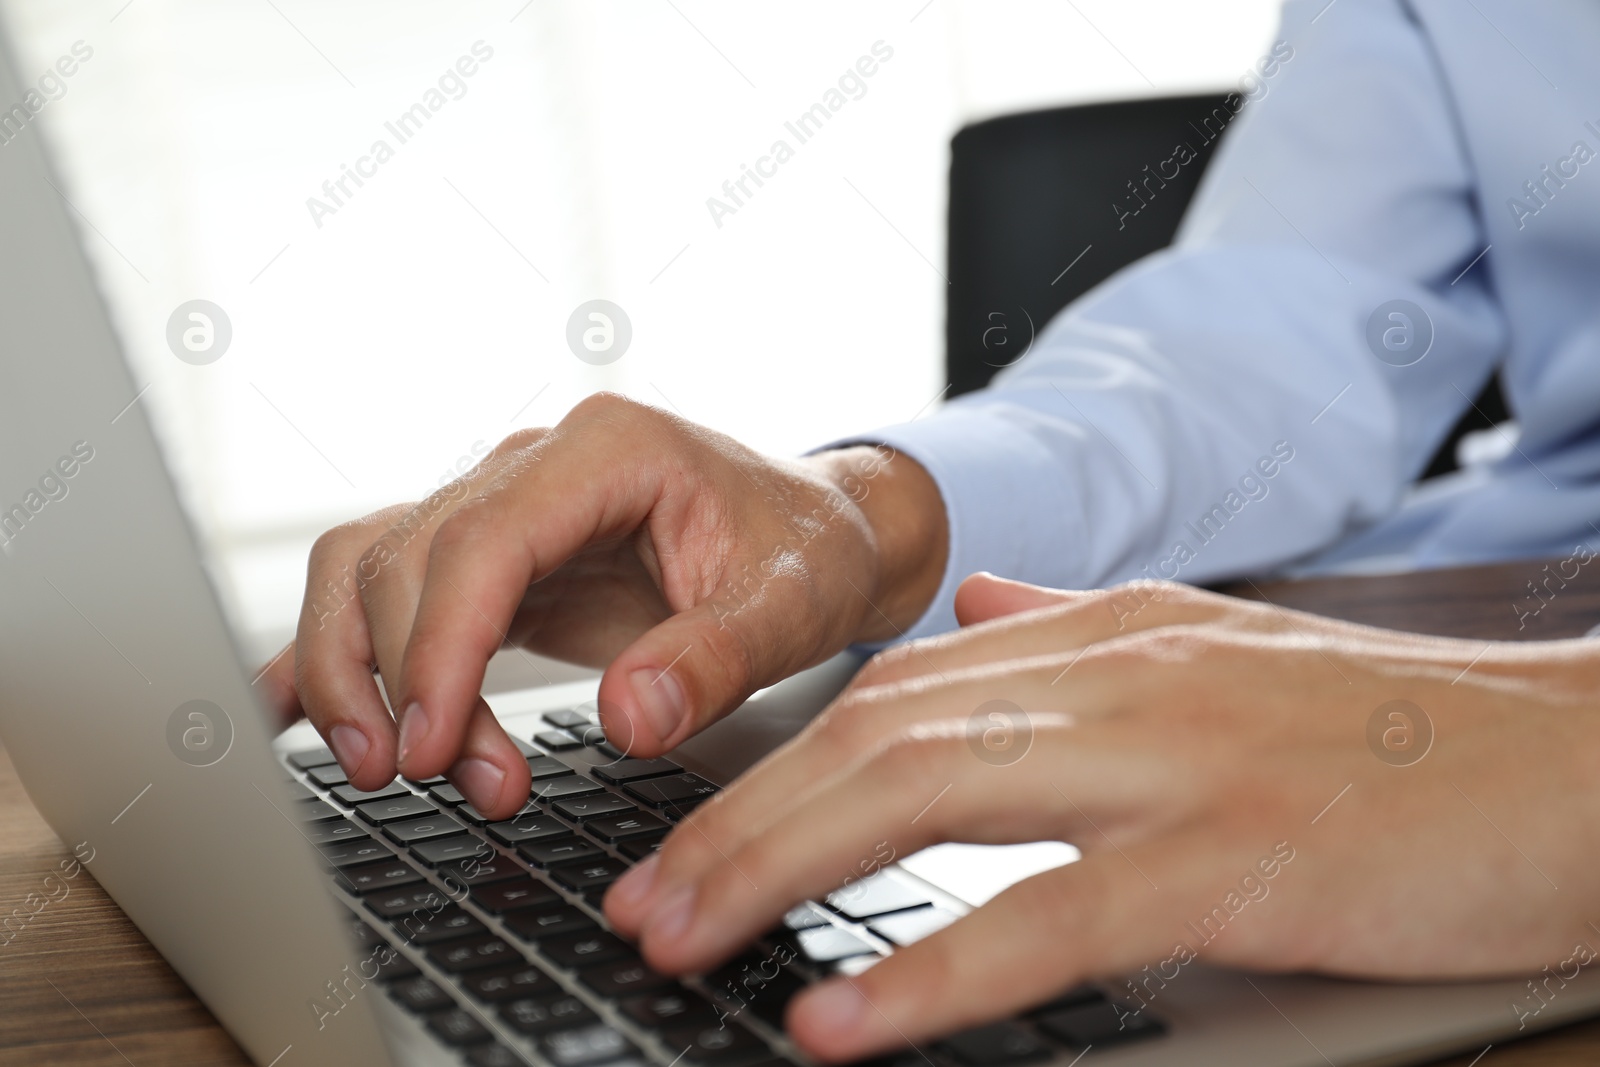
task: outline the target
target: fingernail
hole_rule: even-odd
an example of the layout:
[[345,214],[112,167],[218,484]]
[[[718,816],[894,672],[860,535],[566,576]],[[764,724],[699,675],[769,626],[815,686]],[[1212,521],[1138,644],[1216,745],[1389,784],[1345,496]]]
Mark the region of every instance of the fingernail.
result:
[[659,671],[652,669],[638,669],[630,674],[630,684],[648,725],[655,733],[657,739],[664,742],[678,729],[686,714],[686,702],[681,687],[670,671]]
[[341,724],[334,727],[331,731],[328,738],[329,745],[341,767],[348,776],[354,775],[361,765],[370,747],[369,741],[364,732],[350,725]]
[[847,1032],[856,1029],[865,1009],[865,999],[852,983],[843,979],[836,979],[820,983],[805,994],[796,1009],[811,1017],[810,1028],[820,1032]]
[[470,801],[474,806],[481,810],[492,807],[499,797],[506,775],[501,768],[481,758],[469,758],[458,761],[447,776]]
[[669,942],[676,941],[684,935],[692,920],[695,901],[694,888],[685,886],[671,891],[655,912],[653,917],[646,925],[646,932],[652,939]]
[[414,748],[426,738],[429,726],[428,717],[419,702],[412,702],[404,710],[401,717],[400,744],[399,762],[403,763]]
[[632,907],[643,901],[648,895],[654,883],[659,865],[659,855],[652,854],[623,875],[612,887],[611,895],[618,903],[626,907]]

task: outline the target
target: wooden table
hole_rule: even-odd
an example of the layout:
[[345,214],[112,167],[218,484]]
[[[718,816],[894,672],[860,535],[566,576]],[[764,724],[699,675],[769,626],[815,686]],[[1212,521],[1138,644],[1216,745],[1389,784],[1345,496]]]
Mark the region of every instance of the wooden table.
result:
[[[146,940],[90,878],[78,878],[65,899],[50,904],[0,952],[0,1065],[89,1065],[151,1067],[158,1065],[246,1065],[248,1061]],[[1548,573],[1539,562],[1392,577],[1245,584],[1229,590],[1240,595],[1361,622],[1444,635],[1500,639],[1548,639],[1581,635],[1600,621],[1600,566],[1582,569],[1565,587],[1552,578],[1547,599],[1533,600],[1526,583],[1543,581]],[[0,902],[5,913],[41,887],[45,875],[70,854],[33,810],[4,752],[0,750]],[[1600,1062],[1600,1020],[1493,1048],[1478,1067],[1552,1067]],[[1470,1055],[1445,1061],[1441,1067],[1468,1067]]]

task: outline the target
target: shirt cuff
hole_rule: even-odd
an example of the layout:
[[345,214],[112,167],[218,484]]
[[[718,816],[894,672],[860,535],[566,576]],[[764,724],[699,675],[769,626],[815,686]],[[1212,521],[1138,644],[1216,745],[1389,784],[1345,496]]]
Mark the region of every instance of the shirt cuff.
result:
[[[955,592],[962,579],[981,570],[1005,577],[1068,588],[1082,581],[1070,563],[1082,559],[1086,540],[1083,517],[1066,485],[1060,458],[1023,427],[1033,413],[1011,405],[1003,411],[973,406],[949,406],[929,418],[843,439],[813,450],[817,452],[860,445],[886,445],[918,462],[933,477],[945,504],[948,533],[948,559],[939,589],[927,610],[900,638],[910,640],[958,629],[954,608]],[[853,646],[865,653],[892,643]]]

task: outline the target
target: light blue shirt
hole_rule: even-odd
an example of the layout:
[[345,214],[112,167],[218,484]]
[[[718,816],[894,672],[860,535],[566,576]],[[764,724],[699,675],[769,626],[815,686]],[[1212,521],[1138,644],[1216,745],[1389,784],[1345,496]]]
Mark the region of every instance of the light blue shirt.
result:
[[[1292,50],[1233,119],[1172,247],[1123,270],[1058,314],[1025,357],[990,385],[912,423],[864,435],[915,458],[935,477],[948,508],[951,556],[937,600],[909,637],[952,629],[955,585],[978,569],[1057,587],[1088,588],[1145,575],[1198,583],[1263,572],[1379,571],[1570,555],[1578,544],[1600,540],[1600,1],[1588,0],[1290,0],[1279,36]],[[1428,460],[1497,367],[1518,426],[1506,430],[1504,455],[1414,487]]]

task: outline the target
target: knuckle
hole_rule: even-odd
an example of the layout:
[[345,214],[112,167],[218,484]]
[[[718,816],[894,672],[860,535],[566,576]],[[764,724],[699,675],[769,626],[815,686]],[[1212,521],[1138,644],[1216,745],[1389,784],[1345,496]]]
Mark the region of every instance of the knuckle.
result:
[[542,427],[531,427],[519,429],[507,435],[491,452],[491,456],[499,456],[521,451],[538,444],[550,434],[550,429]]
[[965,743],[944,730],[907,729],[893,735],[883,743],[876,758],[880,771],[893,781],[910,783],[919,782],[941,772],[948,764],[953,751],[959,746],[965,752]]
[[904,643],[878,651],[861,667],[852,680],[852,688],[866,688],[900,678],[905,674],[906,668],[915,653],[910,643]]
[[492,497],[480,495],[464,503],[439,523],[430,541],[429,550],[430,559],[438,558],[442,554],[452,554],[469,549],[491,535],[499,517],[499,510]]
[[593,420],[612,423],[651,418],[658,413],[651,407],[617,392],[599,391],[587,396],[572,408],[564,422],[583,422]]

